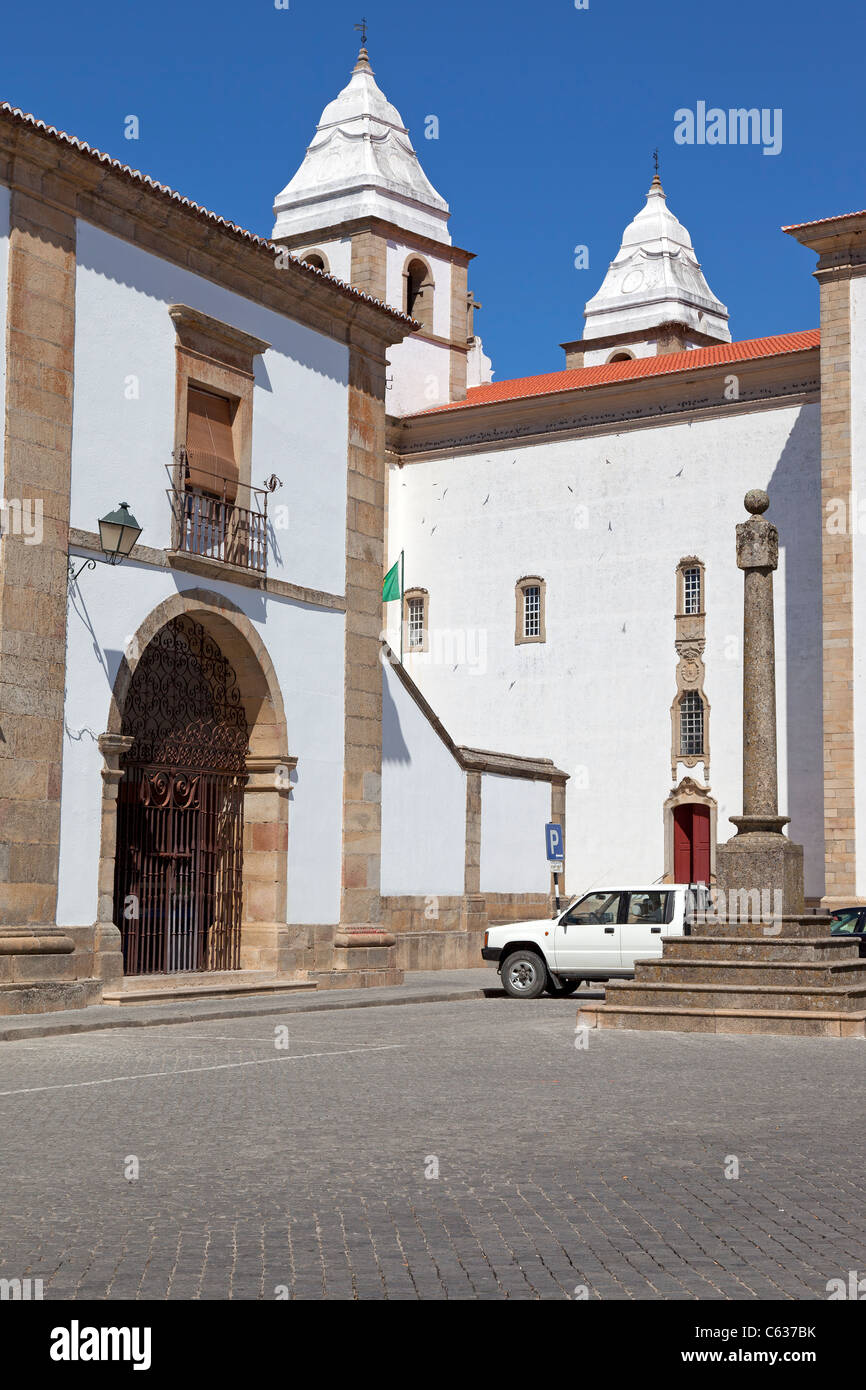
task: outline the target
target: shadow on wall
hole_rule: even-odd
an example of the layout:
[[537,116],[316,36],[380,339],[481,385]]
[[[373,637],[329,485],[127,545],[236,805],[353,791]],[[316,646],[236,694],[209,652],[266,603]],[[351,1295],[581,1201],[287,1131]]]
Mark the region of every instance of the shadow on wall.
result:
[[822,512],[820,462],[821,458],[819,405],[805,406],[799,413],[768,486],[771,504],[767,515],[778,527],[785,568],[785,608],[787,768],[787,812],[792,819],[787,831],[792,841],[804,844],[806,892],[812,898],[824,893],[822,625]]
[[[211,282],[203,280],[192,272],[87,224],[79,221],[77,245],[78,265],[168,306],[172,303],[186,303],[241,330],[261,337],[271,343],[273,351],[302,364],[309,369],[342,385],[348,385],[348,355],[341,345],[313,330]],[[255,382],[264,389],[271,389],[268,379]],[[294,276],[295,272],[288,269],[282,273]]]
[[400,723],[399,713],[390,691],[385,671],[383,670],[382,690],[383,700],[382,755],[383,763],[411,763],[411,755],[404,739]]

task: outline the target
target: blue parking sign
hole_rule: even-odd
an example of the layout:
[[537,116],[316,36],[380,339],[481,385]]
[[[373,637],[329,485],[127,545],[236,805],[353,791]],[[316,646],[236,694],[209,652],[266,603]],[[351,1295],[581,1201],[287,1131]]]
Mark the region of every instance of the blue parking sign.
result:
[[564,841],[562,825],[554,823],[548,823],[545,827],[547,854],[548,862],[562,862],[564,858]]

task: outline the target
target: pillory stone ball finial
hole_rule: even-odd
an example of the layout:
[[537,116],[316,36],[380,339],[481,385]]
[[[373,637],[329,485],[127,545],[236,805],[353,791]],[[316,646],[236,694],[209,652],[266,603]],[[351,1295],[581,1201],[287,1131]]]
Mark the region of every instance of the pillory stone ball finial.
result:
[[744,505],[747,511],[754,515],[759,515],[765,513],[770,504],[770,499],[765,491],[758,489],[753,489],[748,492],[744,499]]

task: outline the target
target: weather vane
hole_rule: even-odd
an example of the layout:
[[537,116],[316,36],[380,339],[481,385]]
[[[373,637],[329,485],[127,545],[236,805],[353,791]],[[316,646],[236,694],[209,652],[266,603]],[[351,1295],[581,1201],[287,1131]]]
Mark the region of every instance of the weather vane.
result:
[[656,148],[653,153],[654,165],[655,176],[658,177],[659,171],[659,161],[658,148]]
[[367,23],[366,19],[362,19],[361,23],[357,23],[354,25],[354,29],[362,34],[362,45],[366,48],[367,40]]

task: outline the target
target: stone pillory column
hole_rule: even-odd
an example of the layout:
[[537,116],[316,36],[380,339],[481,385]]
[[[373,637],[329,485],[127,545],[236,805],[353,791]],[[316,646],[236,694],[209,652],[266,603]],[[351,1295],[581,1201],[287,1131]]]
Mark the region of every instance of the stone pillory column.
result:
[[787,818],[778,815],[775,707],[775,662],[773,609],[773,574],[778,562],[778,532],[763,516],[770,502],[765,492],[753,491],[744,500],[751,519],[737,526],[737,564],[744,572],[743,816],[731,818],[738,833],[717,851],[717,901],[709,911],[689,914],[682,935],[663,936],[663,956],[636,962],[634,981],[616,980],[607,984],[605,1003],[581,1007],[577,1021],[588,1026],[721,1033],[755,1033],[866,1038],[866,966],[851,938],[830,935],[831,917],[803,914],[803,851],[784,837]]
[[781,891],[784,914],[803,912],[803,850],[786,839],[782,831],[790,818],[778,815],[773,574],[778,565],[778,529],[762,515],[770,505],[767,493],[754,489],[745,496],[745,506],[751,518],[736,527],[737,566],[744,571],[743,705],[743,816],[731,817],[738,835],[718,849],[718,885],[726,892]]

